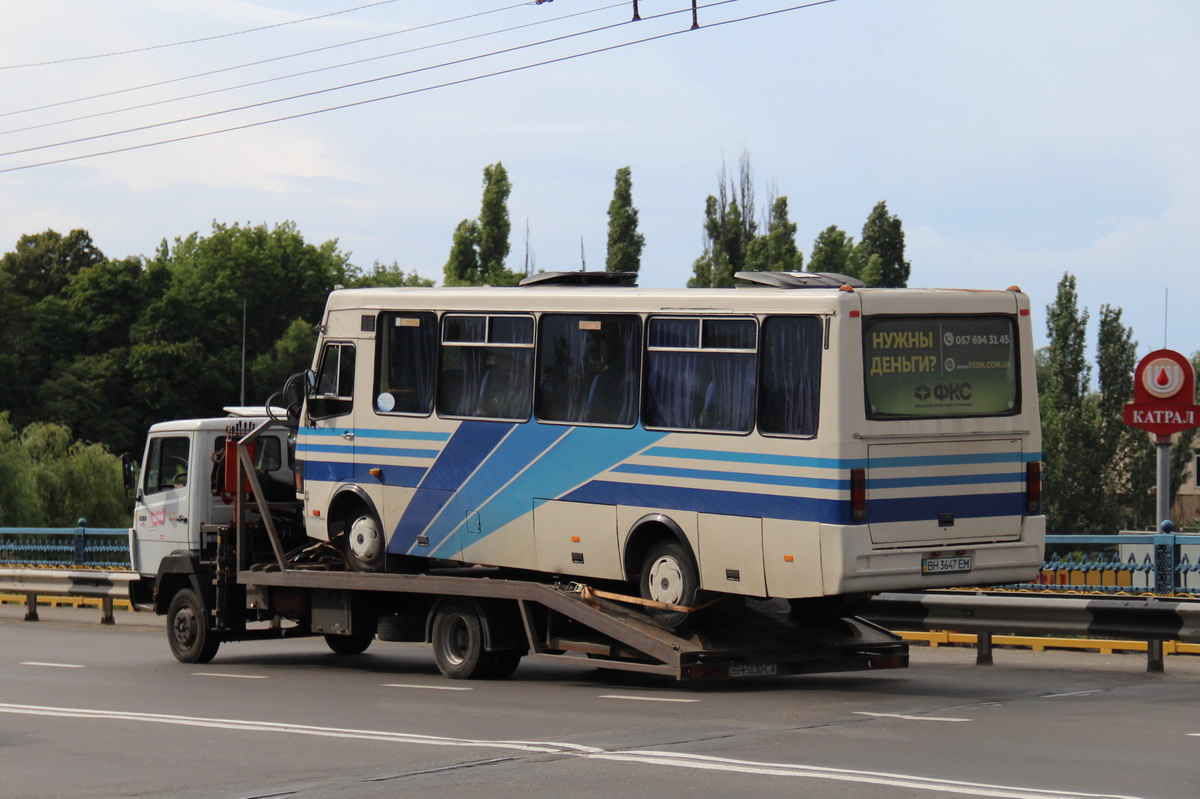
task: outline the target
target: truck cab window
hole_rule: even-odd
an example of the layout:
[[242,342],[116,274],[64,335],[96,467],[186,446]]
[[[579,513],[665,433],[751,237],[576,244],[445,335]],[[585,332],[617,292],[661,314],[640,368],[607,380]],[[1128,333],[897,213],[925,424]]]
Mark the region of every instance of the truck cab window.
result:
[[151,439],[148,452],[144,491],[147,495],[186,486],[189,474],[189,439],[184,436],[155,438]]

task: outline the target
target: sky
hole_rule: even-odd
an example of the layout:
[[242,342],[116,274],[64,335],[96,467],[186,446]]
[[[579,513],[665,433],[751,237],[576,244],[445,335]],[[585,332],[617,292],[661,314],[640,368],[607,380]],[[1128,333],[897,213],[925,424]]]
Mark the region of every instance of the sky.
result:
[[1120,307],[1142,354],[1164,346],[1190,354],[1200,347],[1200,275],[1195,266],[1200,203],[1200,4],[1179,0],[910,0],[840,0],[802,5],[803,0],[701,0],[694,31],[688,0],[640,0],[641,21],[632,21],[632,0],[558,0],[517,4],[509,0],[207,0],[201,4],[169,0],[46,0],[7,5],[0,31],[0,252],[12,251],[21,235],[83,228],[110,258],[153,254],[161,241],[210,232],[213,224],[295,224],[310,244],[332,239],[362,269],[379,261],[440,280],[457,222],[478,216],[484,166],[502,161],[512,183],[510,269],[602,269],[615,171],[629,165],[645,246],[641,285],[683,287],[701,250],[704,201],[748,154],[763,212],[770,194],[787,196],[799,246],[807,258],[817,233],[834,224],[857,238],[870,211],[881,199],[904,224],[912,287],[1021,288],[1033,298],[1036,347],[1045,344],[1045,309],[1065,272],[1073,274],[1094,329],[1101,305]]

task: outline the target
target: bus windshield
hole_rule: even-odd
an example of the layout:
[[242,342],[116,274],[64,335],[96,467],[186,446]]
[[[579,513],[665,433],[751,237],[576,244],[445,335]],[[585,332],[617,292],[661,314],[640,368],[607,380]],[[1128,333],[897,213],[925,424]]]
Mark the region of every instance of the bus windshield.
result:
[[872,419],[1010,415],[1019,412],[1019,390],[1015,323],[1010,317],[994,315],[936,315],[928,316],[882,316],[865,320],[863,345],[867,415]]

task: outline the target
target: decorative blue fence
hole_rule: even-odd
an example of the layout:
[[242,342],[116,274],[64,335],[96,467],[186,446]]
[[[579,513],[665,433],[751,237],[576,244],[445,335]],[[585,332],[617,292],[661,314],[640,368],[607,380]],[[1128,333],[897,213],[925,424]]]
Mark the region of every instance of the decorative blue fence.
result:
[[[1113,535],[1047,535],[1047,552],[1039,580],[1033,583],[1004,586],[1008,589],[1056,593],[1152,594],[1158,596],[1180,596],[1200,598],[1200,534],[1124,533]],[[129,568],[128,530],[123,528],[88,528],[82,519],[76,528],[0,528],[0,567],[83,568],[121,570]]]
[[80,519],[77,528],[0,528],[0,566],[12,568],[34,567],[45,568],[89,568],[109,570],[126,570],[130,568],[128,528],[87,528],[86,520]]
[[1148,594],[1162,596],[1200,597],[1200,534],[1146,533],[1050,535],[1046,537],[1046,557],[1039,580],[1035,583],[1007,586],[1006,588],[1056,593]]

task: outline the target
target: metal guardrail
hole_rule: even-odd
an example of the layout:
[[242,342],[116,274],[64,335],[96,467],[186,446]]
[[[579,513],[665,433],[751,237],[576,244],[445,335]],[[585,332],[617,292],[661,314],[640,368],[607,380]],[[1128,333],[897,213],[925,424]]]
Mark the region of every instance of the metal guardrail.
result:
[[873,598],[861,616],[891,630],[952,630],[979,634],[977,663],[989,666],[992,662],[991,635],[996,634],[1058,636],[1114,637],[1148,642],[1148,671],[1163,672],[1162,641],[1200,642],[1200,602],[1165,600],[1152,597],[1067,597],[929,592],[925,593],[884,593]]
[[113,599],[128,597],[130,583],[139,576],[130,571],[73,570],[43,569],[16,569],[0,568],[0,593],[24,594],[26,599],[26,621],[39,621],[37,606],[38,596],[45,595],[98,598],[102,601],[102,624],[113,624]]
[[[1111,637],[1148,642],[1148,670],[1163,670],[1162,641],[1200,642],[1200,602],[1186,602],[1187,598],[1200,599],[1200,562],[1194,564],[1181,547],[1200,546],[1200,534],[1126,533],[1115,535],[1047,535],[1048,555],[1037,583],[1004,586],[1007,594],[968,592],[893,593],[876,596],[862,616],[889,629],[913,631],[950,630],[978,634],[978,663],[992,663],[992,634]],[[37,595],[99,597],[104,604],[103,623],[112,624],[112,598],[127,596],[129,583],[138,577],[129,571],[128,529],[88,528],[82,519],[76,528],[0,528],[0,592],[26,594],[27,620],[37,620]],[[1148,545],[1152,549],[1141,558],[1120,555],[1120,545]],[[1068,597],[1064,593],[1098,595]]]

